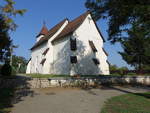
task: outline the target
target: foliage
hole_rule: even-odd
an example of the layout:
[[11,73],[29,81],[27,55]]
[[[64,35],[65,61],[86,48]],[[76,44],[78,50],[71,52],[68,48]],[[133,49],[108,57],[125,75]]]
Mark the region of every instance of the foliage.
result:
[[107,101],[102,109],[101,113],[149,113],[150,109],[150,92],[146,92],[148,93],[142,93],[126,94],[119,96],[113,97]]
[[141,70],[144,65],[149,65],[150,67],[150,38],[147,33],[147,32],[143,30],[143,27],[135,25],[134,25],[131,30],[128,30],[128,38],[124,39],[121,43],[122,46],[124,50],[123,52],[119,52],[122,57],[126,62],[132,66],[134,66],[136,69]]
[[109,26],[108,32],[109,36],[108,41],[109,39],[112,43],[119,42],[120,42],[124,50],[123,52],[119,52],[125,61],[132,66],[134,66],[136,69],[141,70],[145,65],[149,65],[150,63],[150,28],[150,0],[101,0],[88,0],[85,4],[87,8],[91,11],[92,15],[96,21],[97,20],[103,18],[109,19],[108,20],[108,28]]
[[7,60],[7,59],[10,55],[10,49],[9,48],[11,44],[11,41],[8,34],[9,27],[8,26],[5,22],[5,20],[3,16],[3,15],[0,14],[0,61]]
[[14,71],[15,69],[17,73],[25,73],[27,61],[24,57],[13,55],[12,58],[12,66],[14,69]]
[[8,64],[10,63],[6,63],[2,66],[1,70],[1,74],[4,76],[10,76],[11,74],[12,69],[10,65]]
[[26,10],[23,9],[19,10],[18,10],[14,8],[15,2],[12,0],[4,0],[6,4],[2,5],[1,3],[0,6],[0,60],[1,62],[8,61],[10,57],[10,47],[12,44],[12,40],[10,38],[9,33],[10,31],[14,31],[15,30],[17,26],[14,21],[13,18],[17,16],[15,15],[23,15]]
[[14,89],[12,88],[0,88],[0,93],[1,91],[0,96],[0,113],[10,113],[12,105],[12,102],[11,102],[14,95]]
[[114,71],[119,69],[118,68],[116,65],[110,65],[110,71]]
[[132,28],[132,24],[134,23],[138,23],[138,25],[142,25],[143,27],[143,31],[147,31],[149,34],[150,36],[150,12],[150,0],[87,0],[87,1],[85,4],[85,5],[91,12],[94,19],[97,20],[101,18],[106,18],[108,19],[109,29],[108,28],[109,40],[113,43],[121,40],[124,38],[124,34],[126,33],[128,29]]
[[143,68],[143,70],[150,70],[150,65],[145,65],[141,68]]
[[128,68],[126,67],[118,67],[115,65],[110,65],[110,71],[111,75],[112,73],[116,75],[120,74],[118,75],[124,75],[127,70],[128,72]]
[[13,1],[15,0],[4,0],[6,4],[2,6],[1,4],[0,7],[0,11],[3,16],[4,14],[5,21],[8,26],[9,26],[9,30],[15,30],[17,26],[14,21],[13,18],[14,17],[16,17],[16,15],[20,15],[23,16],[23,14],[27,11],[24,9],[18,9],[20,10],[16,9],[15,9],[14,5],[17,4]]

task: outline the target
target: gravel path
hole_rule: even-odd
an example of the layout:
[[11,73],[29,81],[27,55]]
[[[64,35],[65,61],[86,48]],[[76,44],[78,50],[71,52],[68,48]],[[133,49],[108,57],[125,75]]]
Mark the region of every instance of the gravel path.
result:
[[22,98],[22,101],[17,102],[19,103],[14,104],[14,107],[12,113],[100,113],[100,110],[104,104],[104,101],[113,96],[115,96],[126,93],[133,92],[139,92],[150,91],[149,89],[145,89],[140,87],[129,87],[125,88],[121,87],[114,87],[112,88],[104,88],[87,90],[73,89],[54,88],[44,89],[34,89],[34,94]]

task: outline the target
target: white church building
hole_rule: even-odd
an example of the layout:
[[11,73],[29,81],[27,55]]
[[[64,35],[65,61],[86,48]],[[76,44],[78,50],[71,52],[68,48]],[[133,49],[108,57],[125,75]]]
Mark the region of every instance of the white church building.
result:
[[43,27],[41,31],[37,36],[35,45],[31,48],[31,58],[28,63],[26,73],[30,74],[31,73],[47,74],[62,75],[108,75],[109,73],[109,61],[108,63],[107,58],[108,54],[105,51],[103,47],[105,41],[100,31],[97,26],[96,22],[92,19],[90,12],[86,12],[72,21],[65,19],[59,23],[49,30],[47,29],[45,25]]

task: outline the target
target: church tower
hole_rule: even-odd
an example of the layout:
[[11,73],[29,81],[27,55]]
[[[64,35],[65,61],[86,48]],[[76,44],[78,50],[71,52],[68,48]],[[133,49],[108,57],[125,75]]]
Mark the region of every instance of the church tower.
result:
[[37,42],[42,38],[48,33],[48,30],[45,24],[46,23],[44,23],[42,28],[40,32],[36,37],[36,42]]

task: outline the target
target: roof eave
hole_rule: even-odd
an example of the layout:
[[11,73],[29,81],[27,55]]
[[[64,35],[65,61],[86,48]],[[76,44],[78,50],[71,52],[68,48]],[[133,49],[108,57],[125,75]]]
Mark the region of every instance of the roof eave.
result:
[[73,34],[73,32],[69,32],[71,33],[67,34],[64,36],[59,37],[59,39],[55,39],[50,42],[53,44],[58,41],[62,39],[64,38],[62,37],[66,37]]
[[96,21],[94,20],[90,11],[87,12],[91,15],[92,20],[93,20],[96,27],[99,33],[102,38],[103,42],[106,42],[100,30],[97,25]]

